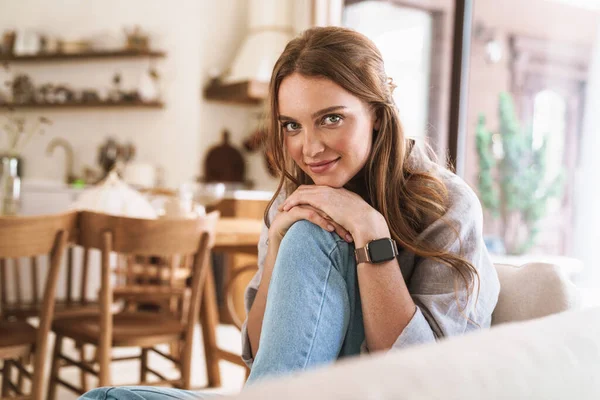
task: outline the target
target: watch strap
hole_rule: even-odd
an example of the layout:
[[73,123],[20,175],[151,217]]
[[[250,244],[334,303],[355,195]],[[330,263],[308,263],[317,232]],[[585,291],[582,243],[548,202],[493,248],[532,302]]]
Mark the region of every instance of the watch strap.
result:
[[355,253],[356,263],[358,264],[371,261],[369,256],[368,249],[368,243],[366,246],[356,249],[355,248]]

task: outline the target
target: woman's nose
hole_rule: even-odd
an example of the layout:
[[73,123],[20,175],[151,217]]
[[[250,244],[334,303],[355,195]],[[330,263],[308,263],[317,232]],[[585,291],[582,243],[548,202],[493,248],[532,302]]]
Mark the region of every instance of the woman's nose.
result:
[[325,146],[320,137],[316,134],[310,130],[306,130],[304,134],[303,149],[303,155],[307,158],[313,158],[325,150]]

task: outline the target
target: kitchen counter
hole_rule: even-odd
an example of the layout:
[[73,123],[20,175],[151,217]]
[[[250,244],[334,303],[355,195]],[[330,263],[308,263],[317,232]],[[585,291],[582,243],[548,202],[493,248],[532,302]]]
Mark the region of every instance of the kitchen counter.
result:
[[[84,190],[94,186],[89,186],[85,188],[78,188],[70,186],[62,182],[56,181],[32,179],[23,179],[21,186],[21,208],[19,214],[24,215],[33,215],[57,213],[66,211],[70,206]],[[263,190],[250,190],[232,189],[225,191],[224,199],[233,200],[250,200],[269,201],[273,195],[273,191]]]

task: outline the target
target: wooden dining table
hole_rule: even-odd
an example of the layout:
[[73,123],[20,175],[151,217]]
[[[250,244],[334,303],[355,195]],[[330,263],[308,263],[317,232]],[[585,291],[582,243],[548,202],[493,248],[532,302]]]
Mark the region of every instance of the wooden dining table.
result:
[[[245,367],[239,354],[235,354],[217,347],[216,330],[219,322],[219,311],[217,303],[215,280],[212,268],[208,268],[208,272],[199,316],[203,333],[208,382],[208,387],[217,387],[221,385],[221,379],[219,367],[219,360],[224,360]],[[224,254],[244,254],[257,255],[260,235],[263,224],[263,220],[235,217],[222,217],[217,224],[215,242],[212,252]],[[229,314],[229,318],[240,328],[239,316],[237,316],[232,301],[234,286],[232,282],[241,274],[258,266],[247,266],[241,269],[226,274],[225,288],[226,310]]]
[[219,252],[228,252],[232,251],[251,254],[257,254],[257,248],[263,223],[262,220],[246,218],[230,217],[221,217],[218,222],[216,229],[215,245],[212,251]]

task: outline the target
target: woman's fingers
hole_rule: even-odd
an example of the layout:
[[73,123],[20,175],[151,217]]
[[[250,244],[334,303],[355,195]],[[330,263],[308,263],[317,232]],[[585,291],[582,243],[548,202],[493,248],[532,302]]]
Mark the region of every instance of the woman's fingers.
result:
[[308,208],[313,209],[317,212],[324,218],[329,221],[330,225],[334,229],[326,229],[331,232],[335,231],[341,238],[348,242],[352,242],[352,237],[346,229],[336,222],[330,218],[327,214],[320,210],[311,206],[302,206]]
[[348,231],[336,222],[329,218],[325,213],[310,206],[296,206],[289,211],[297,214],[298,219],[305,219],[313,223],[330,232],[335,232],[343,239],[348,242],[353,241]]
[[332,222],[323,217],[320,213],[315,210],[311,208],[303,207],[296,207],[295,210],[290,210],[290,212],[294,211],[293,212],[295,219],[298,220],[304,219],[309,221],[321,227],[321,228],[331,232],[336,228],[330,223]]

